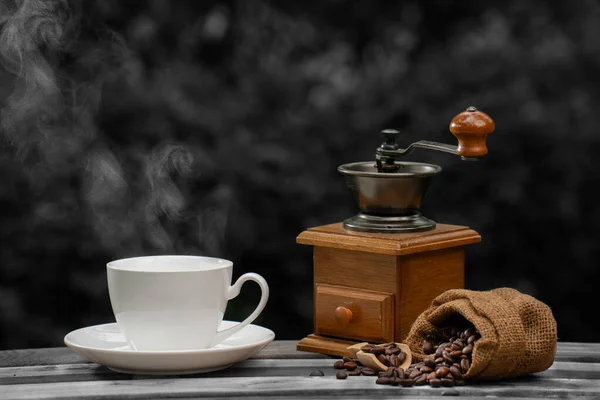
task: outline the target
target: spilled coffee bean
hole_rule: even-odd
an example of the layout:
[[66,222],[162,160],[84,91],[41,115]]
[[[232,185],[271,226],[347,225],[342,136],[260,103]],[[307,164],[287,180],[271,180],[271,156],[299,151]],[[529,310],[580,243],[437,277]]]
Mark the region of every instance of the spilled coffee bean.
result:
[[[442,328],[433,335],[427,337],[423,343],[423,353],[427,356],[423,361],[411,364],[407,369],[398,368],[407,356],[395,343],[386,343],[381,345],[369,344],[362,347],[362,351],[376,355],[378,360],[387,367],[386,371],[376,371],[361,364],[357,359],[344,357],[344,359],[335,362],[334,368],[349,370],[338,372],[337,379],[344,379],[348,376],[377,376],[376,384],[407,387],[428,385],[434,388],[460,386],[465,386],[464,375],[469,371],[474,345],[481,336],[473,326],[465,320],[459,326],[455,325]],[[341,373],[345,377],[339,377]]]
[[343,366],[346,370],[351,371],[355,370],[356,369],[358,365],[357,362],[350,361],[345,363],[344,362]]
[[404,387],[411,387],[415,385],[415,381],[416,380],[408,378],[410,379],[400,379],[400,385]]
[[377,377],[376,383],[379,384],[390,384],[391,382],[391,378],[383,376],[378,378]]
[[366,376],[373,376],[377,375],[377,372],[373,369],[366,367],[365,367],[360,370],[361,375]]
[[342,371],[341,371],[337,373],[336,376],[337,379],[346,379],[348,376],[348,374]]

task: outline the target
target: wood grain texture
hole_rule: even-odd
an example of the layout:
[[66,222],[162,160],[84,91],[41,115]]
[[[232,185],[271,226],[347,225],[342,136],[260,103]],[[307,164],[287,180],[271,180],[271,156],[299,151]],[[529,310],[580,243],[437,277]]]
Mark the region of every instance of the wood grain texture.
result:
[[[12,384],[23,384],[101,380],[157,379],[156,376],[141,377],[114,372],[100,365],[89,363],[86,364],[27,367],[8,367],[0,369],[0,386]],[[309,376],[312,371],[320,370],[327,376],[333,376],[337,371],[332,367],[337,358],[325,358],[323,359],[278,359],[274,360],[262,359],[255,359],[244,361],[224,370],[204,374],[182,375],[177,377],[186,379],[217,377],[283,376]],[[600,363],[555,362],[553,366],[543,374],[548,377],[586,379],[600,379]]]
[[77,353],[65,347],[58,348],[21,349],[13,350],[0,351],[0,367],[15,366],[46,365],[82,363],[90,362]]
[[299,351],[315,353],[340,357],[347,356],[351,356],[351,355],[346,348],[358,342],[355,341],[325,336],[315,334],[311,334],[299,341],[296,348]]
[[[74,351],[67,347],[58,347],[54,348],[24,349],[0,351],[0,368],[5,367],[19,367],[48,365],[69,364],[89,363],[89,361]],[[251,358],[256,359],[286,359],[327,358],[327,356],[319,354],[302,352],[296,350],[297,340],[278,340],[270,343],[266,346],[258,353]]]
[[[382,399],[395,399],[400,398],[403,400],[448,400],[448,397],[452,394],[434,395],[427,394],[426,396],[417,394],[410,395],[402,394],[401,397],[392,395],[393,396],[378,397],[378,393],[369,394],[369,397],[362,397],[366,398],[379,400]],[[295,400],[312,399],[319,399],[323,396],[315,397],[306,394],[298,395],[291,394],[285,396],[285,399]],[[246,399],[253,399],[262,400],[265,398],[259,395],[255,396],[250,395],[243,398]],[[218,400],[237,400],[237,397],[219,396]],[[511,396],[510,400],[530,400],[530,397],[521,397],[519,396],[515,397]],[[189,399],[188,397],[169,397],[169,400],[178,400]],[[343,398],[343,396],[338,396],[338,398]]]
[[401,341],[406,337],[413,323],[420,314],[428,308],[434,298],[449,289],[464,288],[464,251],[463,246],[408,255],[397,258],[399,272],[397,281],[396,328],[395,341]]
[[[119,373],[97,364],[84,364],[26,367],[10,367],[0,369],[0,386],[12,384],[25,384],[57,382],[68,382],[98,380],[121,380],[144,379],[156,379],[157,376],[132,375]],[[165,376],[162,378],[183,378],[187,379],[217,377],[286,376],[308,376],[317,369],[334,375],[333,366],[334,360],[330,358],[324,359],[291,359],[285,360],[253,359],[244,361],[223,370],[208,373],[173,376]]]
[[281,341],[273,341],[266,346],[258,353],[250,358],[255,359],[324,359],[328,358],[326,355],[310,353],[296,350],[297,340],[283,340]]
[[[299,346],[305,351],[323,351],[327,354],[341,354],[336,343],[326,344],[330,337],[378,342],[404,340],[417,316],[429,306],[434,298],[446,290],[464,287],[464,245],[480,241],[480,234],[466,227],[440,224],[433,231],[399,234],[379,234],[348,231],[339,223],[309,229],[298,236],[298,243],[314,245],[314,274],[315,290],[314,313],[315,333],[322,336],[316,342],[313,337],[305,339]],[[359,304],[367,300],[359,298],[360,289],[389,294],[394,300],[392,316],[376,315],[376,306],[368,301],[370,328],[364,323],[359,327],[350,323],[342,327],[341,323],[359,309]],[[335,295],[330,293],[318,294],[319,286],[324,284],[333,287],[346,287]],[[383,334],[375,335],[373,331],[392,327],[394,333],[392,338]],[[345,306],[336,316],[335,311],[338,306]]]
[[394,293],[396,289],[396,256],[323,247],[317,246],[314,250],[314,284],[326,284],[344,286],[389,293]]
[[[393,340],[394,332],[394,309],[393,294],[361,290],[353,288],[322,284],[317,284],[315,291],[315,332],[319,334],[335,336],[358,340],[379,342]],[[346,325],[337,318],[334,311],[341,306],[350,311],[351,315],[350,320]]]
[[[70,364],[79,364],[84,363],[94,365],[74,351],[66,347],[8,350],[0,351],[0,368],[7,367],[19,367]],[[572,362],[584,365],[588,363],[600,363],[600,343],[559,342],[555,359],[558,362]],[[286,360],[303,359],[332,359],[326,355],[300,351],[296,347],[299,340],[277,340],[270,343],[251,359],[282,359]],[[357,341],[345,341],[345,343],[353,344]]]
[[577,397],[598,398],[600,394],[600,381],[587,379],[568,379],[547,377],[538,375],[512,381],[493,383],[486,383],[455,388],[443,388],[435,389],[427,386],[407,388],[380,385],[376,385],[374,377],[352,377],[346,380],[337,380],[334,376],[316,377],[277,377],[205,378],[189,379],[179,378],[167,379],[163,378],[138,380],[41,383],[33,385],[11,385],[3,387],[2,399],[42,399],[53,398],[76,399],[94,398],[111,399],[142,399],[184,397],[198,398],[224,396],[243,398],[248,396],[281,397],[304,395],[308,398],[339,397],[356,398],[411,395],[428,397],[436,395],[480,398],[481,397],[516,397],[537,398],[560,397]]
[[[56,356],[56,360],[67,360],[74,352],[67,348],[39,349],[0,352],[0,360],[26,366],[6,365],[0,369],[0,399],[60,398],[73,399],[102,399],[211,398],[263,398],[267,397],[306,398],[429,398],[438,399],[454,396],[465,398],[495,397],[516,399],[523,398],[600,398],[600,343],[559,343],[555,364],[545,372],[503,382],[488,383],[482,382],[463,387],[434,389],[427,387],[402,388],[376,385],[374,377],[351,377],[346,380],[335,380],[334,359],[311,353],[305,353],[312,358],[297,358],[299,352],[295,348],[296,341],[277,341],[270,344],[275,358],[256,358],[239,363],[228,369],[211,373],[177,377],[162,377],[134,376],[115,373],[94,363],[83,363],[44,365]],[[324,377],[310,377],[310,371],[319,370],[324,373]],[[585,355],[588,362],[579,361]]]
[[297,242],[301,244],[373,253],[395,255],[403,255],[464,245],[478,242],[482,239],[478,233],[465,226],[438,224],[434,230],[424,232],[387,234],[349,231],[344,229],[342,223],[328,225],[311,228],[301,233],[297,238]]

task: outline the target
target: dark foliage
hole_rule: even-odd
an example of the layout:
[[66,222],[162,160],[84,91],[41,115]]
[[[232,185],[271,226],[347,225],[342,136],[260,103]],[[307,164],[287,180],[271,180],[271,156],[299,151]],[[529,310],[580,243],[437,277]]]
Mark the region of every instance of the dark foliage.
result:
[[[235,277],[249,271],[261,273],[271,285],[271,300],[257,323],[273,329],[279,339],[297,339],[312,331],[312,271],[310,250],[294,243],[298,233],[311,226],[341,221],[357,211],[336,167],[345,162],[373,159],[380,128],[402,129],[405,144],[421,139],[455,142],[447,127],[453,116],[473,104],[495,118],[497,129],[487,142],[491,153],[476,165],[448,155],[416,152],[409,159],[440,164],[444,169],[425,199],[423,212],[437,222],[469,225],[482,234],[483,242],[467,248],[467,287],[480,290],[508,286],[529,293],[553,307],[561,340],[588,341],[597,339],[583,305],[595,302],[600,216],[594,184],[600,176],[596,155],[600,147],[595,108],[600,105],[600,6],[597,2],[491,1],[174,1],[162,0],[77,2],[59,1],[42,22],[23,26],[37,48],[24,51],[25,58],[14,57],[15,37],[6,36],[17,6],[5,0],[0,8],[4,33],[0,87],[4,139],[0,161],[0,242],[0,348],[59,346],[68,330],[113,320],[106,286],[105,265],[109,260],[130,255],[182,253],[225,257],[235,262]],[[228,310],[227,319],[242,319],[258,300],[258,290],[248,286]]]

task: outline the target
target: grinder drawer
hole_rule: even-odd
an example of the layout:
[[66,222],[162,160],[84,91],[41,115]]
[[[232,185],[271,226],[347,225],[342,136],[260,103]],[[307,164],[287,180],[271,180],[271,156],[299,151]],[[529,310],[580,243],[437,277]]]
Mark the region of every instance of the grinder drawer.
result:
[[363,290],[346,287],[323,284],[317,284],[315,290],[315,333],[365,341],[386,342],[394,340],[394,309],[393,294]]

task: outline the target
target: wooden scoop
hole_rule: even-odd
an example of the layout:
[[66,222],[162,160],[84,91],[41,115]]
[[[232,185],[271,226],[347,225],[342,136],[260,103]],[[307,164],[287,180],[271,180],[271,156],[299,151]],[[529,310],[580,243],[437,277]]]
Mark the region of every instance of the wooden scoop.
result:
[[361,342],[348,347],[347,346],[347,350],[351,355],[351,357],[356,358],[356,354],[360,351],[362,347],[369,344],[368,342]]
[[[352,354],[365,366],[373,369],[377,371],[385,371],[389,368],[380,362],[375,354],[370,353],[366,353],[359,349],[368,344],[368,342],[362,342],[348,347],[347,350]],[[405,369],[409,367],[412,362],[412,355],[409,347],[405,344],[396,342],[396,346],[402,350],[406,355],[405,359],[399,367]]]

